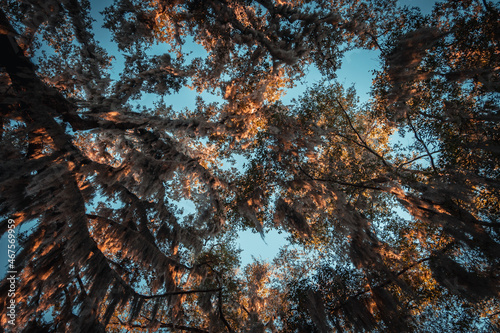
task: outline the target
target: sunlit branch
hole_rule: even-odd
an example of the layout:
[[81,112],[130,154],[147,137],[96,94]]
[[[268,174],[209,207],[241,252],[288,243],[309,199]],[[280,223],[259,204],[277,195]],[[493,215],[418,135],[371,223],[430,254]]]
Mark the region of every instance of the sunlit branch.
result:
[[[350,117],[344,107],[340,101],[336,96],[335,99],[337,103],[342,111],[345,117],[348,122],[349,126],[354,132],[362,144],[360,144],[353,140],[353,142],[366,149],[382,161],[382,162],[385,166],[390,168],[391,166],[387,163],[385,159],[371,148],[369,146],[356,129],[353,124],[350,118]],[[342,137],[347,138],[347,137],[342,136]]]
[[[412,159],[402,163],[397,166],[397,169],[399,169],[408,164],[410,164],[422,158],[427,157],[428,157],[428,154],[424,154],[426,155],[421,155],[414,158],[412,158]],[[432,152],[430,152],[431,155],[434,154],[442,152],[443,150],[439,149],[441,150],[436,150]]]

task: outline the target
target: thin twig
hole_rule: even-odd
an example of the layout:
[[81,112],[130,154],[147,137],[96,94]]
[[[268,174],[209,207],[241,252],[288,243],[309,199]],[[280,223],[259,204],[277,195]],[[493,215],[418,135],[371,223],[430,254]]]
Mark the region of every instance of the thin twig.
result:
[[[372,289],[376,288],[380,288],[385,286],[393,282],[393,279],[389,279],[384,282],[380,284],[373,287],[368,288],[358,292],[357,293],[350,296],[343,302],[332,309],[332,312],[339,310],[341,308],[346,305],[348,301],[354,298],[356,298],[371,291]],[[431,257],[428,257],[421,259],[405,268],[400,271],[393,276],[397,277],[405,273],[412,268],[422,263],[431,259]]]
[[409,117],[407,117],[408,123],[413,132],[416,139],[416,140],[422,144],[426,152],[426,153],[430,160],[431,165],[435,173],[438,173],[438,171],[435,165],[434,160],[425,142],[421,138],[418,134]]
[[[385,160],[382,156],[369,147],[365,140],[364,140],[360,134],[355,128],[351,120],[349,115],[342,104],[338,98],[335,98],[335,100],[339,106],[348,122],[349,126],[354,132],[362,144],[360,144],[353,140],[352,141],[363,147],[380,159],[385,166],[390,167],[390,166]],[[345,136],[339,135],[343,137]]]
[[230,333],[232,333],[234,332],[231,327],[229,323],[227,321],[223,313],[222,308],[222,290],[219,290],[218,300],[219,316],[222,321]]
[[161,294],[147,296],[145,295],[141,295],[142,298],[146,299],[150,299],[163,297],[175,295],[188,294],[198,293],[215,292],[220,292],[222,288],[217,288],[213,289],[201,289],[183,290],[168,292]]
[[[425,157],[429,156],[426,154],[425,155],[421,155],[416,157],[397,166],[397,170],[405,165],[412,163],[424,157]],[[433,154],[441,152],[443,150],[439,149],[441,150],[436,150],[432,152],[429,153],[432,154]]]
[[219,285],[218,294],[218,307],[219,317],[226,327],[230,333],[234,332],[229,323],[226,319],[223,313],[222,306],[222,281],[221,273],[219,272],[215,269],[208,263],[204,263],[215,273],[217,281]]
[[379,190],[384,190],[382,189],[383,188],[366,185],[363,184],[367,182],[361,183],[352,183],[344,182],[332,179],[328,179],[318,178],[313,177],[302,168],[302,167],[298,166],[299,170],[305,174],[310,179],[315,181],[330,182],[345,186],[349,186],[366,189]]

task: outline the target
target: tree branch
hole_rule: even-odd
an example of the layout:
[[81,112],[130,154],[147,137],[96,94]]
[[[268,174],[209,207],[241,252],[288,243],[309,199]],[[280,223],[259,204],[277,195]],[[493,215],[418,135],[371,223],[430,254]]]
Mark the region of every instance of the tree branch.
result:
[[[371,291],[372,289],[377,288],[381,288],[393,282],[393,279],[389,279],[384,282],[373,287],[368,288],[361,291],[348,297],[347,298],[346,300],[332,309],[332,313],[338,310],[347,304],[348,301],[354,298],[356,298]],[[394,275],[394,277],[397,277],[405,273],[412,268],[422,263],[431,259],[431,257],[427,257],[422,259],[421,259],[403,269]]]
[[368,182],[360,183],[352,183],[344,182],[332,179],[328,179],[318,178],[313,177],[302,168],[302,167],[298,166],[299,170],[305,174],[308,178],[315,181],[330,182],[345,186],[349,186],[366,189],[379,190],[384,190],[383,188],[365,185],[363,184]]
[[431,165],[435,173],[437,174],[439,173],[435,165],[434,160],[426,144],[421,138],[418,134],[409,117],[407,117],[408,123],[413,132],[416,139],[416,140],[422,144],[426,152],[426,155],[429,157]]
[[[397,168],[398,169],[404,166],[405,165],[410,164],[424,157],[426,157],[429,155],[427,154],[423,155],[421,155],[414,158],[410,160],[405,162],[398,165]],[[433,154],[441,152],[443,150],[439,149],[441,150],[436,150],[432,152],[429,153],[432,154]]]
[[222,289],[219,290],[218,299],[218,306],[219,316],[222,321],[230,333],[232,333],[234,332],[225,317],[223,313],[222,306]]
[[[219,317],[226,327],[230,333],[234,332],[225,317],[223,313],[222,306],[222,287],[219,287],[218,298],[218,307]],[[212,267],[209,263],[205,263],[215,274],[216,275],[219,286],[223,285],[221,280],[222,278],[220,273]]]
[[217,292],[221,292],[222,288],[218,287],[220,288],[210,289],[201,289],[187,290],[183,290],[171,292],[167,292],[162,294],[146,296],[147,295],[140,295],[142,298],[147,299],[151,299],[169,296],[175,295],[188,294],[198,293]]
[[355,128],[350,118],[350,117],[344,107],[340,101],[336,96],[335,100],[339,106],[348,122],[349,126],[354,132],[362,144],[359,144],[358,142],[351,139],[353,142],[357,144],[366,149],[382,161],[382,162],[386,167],[390,167],[390,166],[385,160],[382,156],[369,147],[365,140],[364,140],[360,134]]

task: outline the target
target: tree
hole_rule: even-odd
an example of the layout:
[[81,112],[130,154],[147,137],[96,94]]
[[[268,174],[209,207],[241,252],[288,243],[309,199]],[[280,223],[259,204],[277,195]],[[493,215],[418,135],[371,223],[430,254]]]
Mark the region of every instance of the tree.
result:
[[[434,331],[451,326],[465,331],[479,325],[481,315],[486,318],[481,327],[497,328],[498,316],[498,103],[498,6],[487,2],[447,2],[437,5],[430,17],[385,1],[289,1],[116,1],[104,11],[105,27],[111,31],[126,65],[118,80],[111,75],[112,56],[94,40],[89,1],[65,0],[40,4],[10,1],[1,12],[2,118],[0,180],[0,215],[14,220],[17,227],[30,222],[36,224],[21,240],[21,249],[15,259],[17,272],[17,329],[28,332],[33,330],[108,331],[160,329],[199,332],[222,331],[418,331],[432,322]],[[374,84],[373,101],[360,106],[354,90],[332,82],[344,51],[355,47],[380,49],[383,66]],[[305,251],[285,250],[273,263],[253,262],[238,276],[239,260],[234,241],[240,228],[251,228],[263,234],[272,227],[290,232],[290,242]],[[187,85],[220,95],[222,103],[207,104],[200,97],[194,110],[177,111],[167,106],[168,97]],[[289,106],[279,101],[285,88],[293,86],[311,64],[317,67],[325,79]],[[207,56],[186,61],[183,45],[191,40],[203,46]],[[240,154],[249,162],[245,170],[228,170],[220,165]],[[432,309],[439,314],[460,311],[465,315],[453,323],[433,321]],[[398,150],[389,139],[397,131],[413,137],[413,142]],[[9,282],[5,279],[0,286],[2,321],[5,327]],[[133,103],[146,93],[159,95],[159,103],[135,108]],[[162,55],[150,55],[149,48],[159,42],[168,51]],[[180,210],[180,202],[189,201],[195,209],[185,214]],[[394,210],[405,209],[412,218],[406,221]],[[2,234],[8,231],[7,218],[0,226]]]
[[[343,142],[331,159],[322,163],[291,163],[296,181],[305,176],[317,185],[309,184],[309,188],[317,188],[320,182],[330,187],[334,198],[357,191],[362,193],[361,199],[342,201],[331,218],[340,220],[341,227],[321,233],[338,237],[338,232],[347,227],[349,240],[343,243],[351,260],[362,272],[361,279],[367,285],[344,297],[345,285],[331,289],[321,273],[298,289],[299,295],[312,287],[326,297],[337,295],[325,308],[330,311],[330,324],[337,329],[407,331],[431,330],[440,331],[450,326],[465,331],[482,326],[487,331],[496,328],[498,311],[490,308],[497,308],[498,278],[498,228],[496,215],[497,155],[493,152],[496,142],[498,106],[494,89],[497,78],[494,35],[497,9],[488,3],[484,6],[473,3],[459,5],[450,2],[438,5],[431,17],[423,17],[412,11],[403,11],[403,18],[412,24],[393,34],[382,45],[385,67],[378,75],[371,121],[382,124],[379,128],[397,129],[414,136],[414,142],[404,147],[412,153],[409,157],[404,151],[375,151],[375,147],[383,147],[377,142],[369,143],[374,135],[360,130],[353,121],[330,130],[329,134],[349,139],[351,144]],[[347,120],[352,119],[341,98],[329,92],[322,99],[310,98],[319,117],[326,115],[324,104],[343,112]],[[459,322],[438,321],[428,326],[428,308],[464,313]],[[390,218],[390,209],[395,207],[394,198],[406,209],[414,221],[398,221],[398,216]],[[345,173],[343,158],[352,146],[360,147],[365,154],[355,158]],[[310,225],[325,222],[316,204],[313,209],[315,216],[307,216]],[[367,179],[354,172],[359,169],[379,172]],[[350,281],[346,277],[328,275],[327,281]],[[376,229],[365,221],[366,217],[378,224]],[[476,30],[479,35],[465,35],[468,29]],[[307,306],[303,306],[302,314],[309,320]],[[488,318],[485,324],[477,325],[480,317]],[[332,271],[338,270],[338,264],[326,266]],[[359,181],[347,181],[352,173]],[[457,59],[456,54],[475,55]],[[349,129],[348,135],[339,133],[344,128]],[[335,251],[333,257],[338,263],[339,253]],[[318,119],[316,125],[324,124],[324,120]],[[389,211],[384,206],[379,203],[389,204]],[[425,157],[428,163],[419,163]],[[375,167],[369,165],[376,160]]]

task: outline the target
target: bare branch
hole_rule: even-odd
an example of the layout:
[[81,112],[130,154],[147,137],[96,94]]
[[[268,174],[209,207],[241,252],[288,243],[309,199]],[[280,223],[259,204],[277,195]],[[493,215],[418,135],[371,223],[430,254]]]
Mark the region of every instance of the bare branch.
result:
[[435,173],[438,173],[438,170],[436,168],[433,157],[428,148],[426,144],[421,138],[418,134],[409,117],[407,117],[408,123],[413,132],[416,139],[416,140],[422,144],[426,152],[426,155],[429,157],[431,165]]
[[[388,280],[373,287],[365,288],[365,289],[354,294],[350,296],[348,296],[346,300],[332,309],[332,312],[334,312],[345,306],[350,299],[356,298],[371,291],[372,289],[377,288],[381,288],[393,282],[393,279],[388,279]],[[430,257],[426,257],[426,258],[421,259],[414,263],[406,267],[394,275],[393,277],[397,277],[405,273],[412,268],[422,263],[431,259]]]
[[369,181],[361,183],[354,183],[344,182],[332,179],[328,179],[318,178],[313,177],[302,168],[302,167],[298,166],[301,172],[305,174],[310,179],[315,181],[330,182],[345,186],[349,186],[354,187],[367,189],[378,190],[384,190],[383,188],[366,185],[363,185],[370,182],[371,181]]

